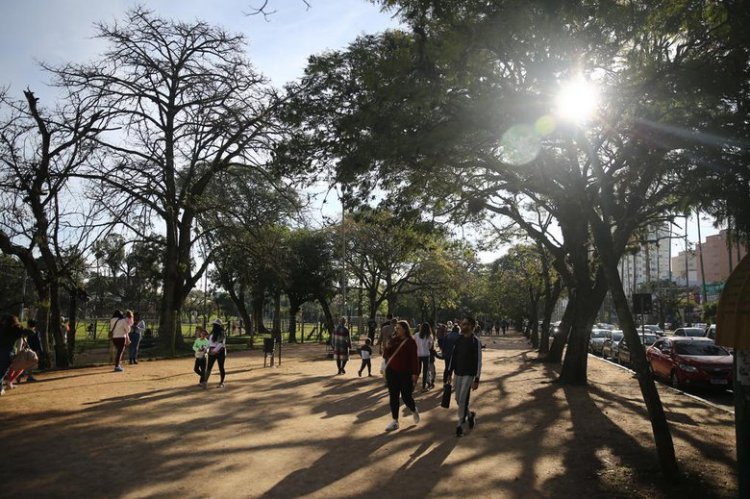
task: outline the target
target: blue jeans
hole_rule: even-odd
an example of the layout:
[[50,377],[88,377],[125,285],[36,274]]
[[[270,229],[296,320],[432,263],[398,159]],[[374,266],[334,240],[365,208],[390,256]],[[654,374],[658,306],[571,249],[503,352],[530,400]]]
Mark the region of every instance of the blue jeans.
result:
[[131,332],[129,335],[130,342],[129,349],[129,362],[136,362],[138,353],[139,344],[141,336],[139,333]]

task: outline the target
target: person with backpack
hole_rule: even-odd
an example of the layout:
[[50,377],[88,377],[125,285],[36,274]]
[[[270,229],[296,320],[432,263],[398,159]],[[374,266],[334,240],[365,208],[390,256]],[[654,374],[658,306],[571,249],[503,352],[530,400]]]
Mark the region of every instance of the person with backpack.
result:
[[464,435],[463,425],[468,418],[469,429],[474,429],[476,422],[476,413],[469,410],[470,391],[478,389],[482,365],[482,349],[480,341],[474,334],[476,323],[472,317],[465,317],[460,323],[461,335],[456,341],[451,354],[449,364],[444,377],[444,384],[452,383],[458,408],[458,420],[456,428],[456,436],[460,437]]

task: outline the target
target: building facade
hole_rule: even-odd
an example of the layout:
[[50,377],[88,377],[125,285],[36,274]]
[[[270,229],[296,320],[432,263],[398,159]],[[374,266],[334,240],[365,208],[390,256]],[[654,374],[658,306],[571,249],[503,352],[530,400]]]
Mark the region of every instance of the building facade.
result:
[[[730,247],[726,230],[722,230],[718,234],[706,237],[706,241],[698,246],[696,254],[696,265],[699,281],[703,282],[703,277],[705,272],[705,284],[723,283],[727,280],[732,270],[736,267],[739,262],[747,253],[747,248],[743,245],[739,245],[733,242]],[[701,254],[703,259],[703,266],[700,265],[700,260]]]

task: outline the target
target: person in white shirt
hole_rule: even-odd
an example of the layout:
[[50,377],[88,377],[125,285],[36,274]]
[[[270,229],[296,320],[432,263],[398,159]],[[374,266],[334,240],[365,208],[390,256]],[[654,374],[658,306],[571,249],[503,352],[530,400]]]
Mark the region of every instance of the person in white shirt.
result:
[[422,391],[428,391],[431,386],[433,386],[433,382],[430,378],[430,354],[433,349],[433,334],[429,323],[425,322],[419,327],[419,332],[414,338],[417,345],[417,354],[420,365],[420,370],[423,376],[422,381]]
[[113,314],[113,316],[110,321],[110,336],[116,349],[116,352],[114,360],[114,372],[120,372],[124,371],[122,364],[122,359],[125,347],[129,344],[129,333],[131,328],[127,317],[124,316],[120,310],[116,310]]

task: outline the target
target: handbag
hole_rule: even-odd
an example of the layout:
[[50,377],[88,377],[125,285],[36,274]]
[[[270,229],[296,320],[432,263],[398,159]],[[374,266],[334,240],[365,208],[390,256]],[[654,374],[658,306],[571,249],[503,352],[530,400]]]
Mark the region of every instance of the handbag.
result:
[[10,368],[16,371],[24,370],[32,367],[38,365],[38,355],[32,350],[29,347],[25,340],[22,342],[22,347],[14,357],[11,363]]
[[444,383],[441,401],[440,405],[444,408],[449,408],[452,391],[452,385],[449,383]]

